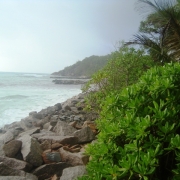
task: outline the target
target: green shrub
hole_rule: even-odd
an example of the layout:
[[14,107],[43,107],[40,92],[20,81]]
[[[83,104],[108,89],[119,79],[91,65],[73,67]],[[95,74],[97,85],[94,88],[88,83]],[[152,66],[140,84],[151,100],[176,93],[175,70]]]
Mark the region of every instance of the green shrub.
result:
[[[88,92],[87,105],[91,110],[95,110],[96,111],[100,110],[100,106],[104,99],[110,92],[120,90],[127,86],[137,82],[138,78],[150,67],[152,67],[153,62],[152,61],[150,57],[151,56],[146,55],[144,51],[140,50],[136,50],[133,48],[126,47],[122,46],[119,50],[112,53],[111,56],[112,57],[108,63],[104,68],[93,75],[91,80],[87,83],[83,89],[84,92]],[[96,86],[95,91],[93,89],[92,91],[92,86]]]
[[162,67],[156,67],[151,69],[140,78],[139,82],[125,89],[119,93],[114,93],[107,97],[97,124],[100,132],[97,141],[88,146],[87,151],[91,158],[89,164],[87,165],[88,175],[80,179],[83,180],[130,180],[138,180],[142,179],[147,180],[176,180],[180,179],[180,64],[174,64],[170,63]]

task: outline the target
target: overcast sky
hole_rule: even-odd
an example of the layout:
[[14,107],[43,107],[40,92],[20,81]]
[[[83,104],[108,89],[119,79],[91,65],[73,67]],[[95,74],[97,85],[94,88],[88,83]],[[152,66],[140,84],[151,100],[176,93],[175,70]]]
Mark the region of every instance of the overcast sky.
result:
[[92,55],[105,55],[115,50],[115,48],[118,42],[124,40],[126,41],[132,39],[133,34],[137,33],[140,21],[142,20],[142,17],[136,9],[137,5],[136,4],[137,0],[0,0],[0,71],[17,72],[50,73],[61,70],[65,67],[73,64],[76,62]]

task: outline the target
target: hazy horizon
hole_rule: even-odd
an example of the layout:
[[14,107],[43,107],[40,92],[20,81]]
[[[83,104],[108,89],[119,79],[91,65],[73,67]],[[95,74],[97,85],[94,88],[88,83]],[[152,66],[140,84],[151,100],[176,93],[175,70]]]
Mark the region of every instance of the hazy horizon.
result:
[[124,40],[128,42],[138,30],[139,24],[142,19],[138,11],[135,10],[137,1],[131,0],[127,1],[117,0],[75,0],[64,0],[60,1],[56,0],[6,0],[2,0],[0,3],[0,23],[1,27],[0,34],[0,72],[13,72],[36,73],[46,73],[50,74],[58,71],[77,62],[82,60],[86,57],[97,55],[99,56],[108,54],[115,50],[118,42]]

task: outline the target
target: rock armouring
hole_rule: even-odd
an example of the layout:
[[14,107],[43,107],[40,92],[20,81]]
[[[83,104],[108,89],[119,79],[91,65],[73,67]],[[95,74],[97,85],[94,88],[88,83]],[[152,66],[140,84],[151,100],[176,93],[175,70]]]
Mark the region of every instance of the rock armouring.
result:
[[56,84],[64,84],[69,85],[67,84],[72,84],[76,85],[83,84],[87,83],[88,80],[84,79],[80,80],[81,79],[74,79],[76,80],[71,79],[63,80],[56,79],[51,82],[54,82]]
[[82,93],[66,101],[47,108],[37,112],[36,111],[30,112],[28,117],[24,118],[19,122],[15,122],[5,126],[1,129],[0,138],[0,179],[8,180],[9,179],[14,180],[18,179],[29,180],[63,180],[73,180],[86,173],[85,166],[89,162],[89,157],[83,153],[87,143],[91,143],[96,138],[97,130],[94,121],[98,116],[96,113],[88,113],[83,110],[85,105],[84,100],[85,94]]

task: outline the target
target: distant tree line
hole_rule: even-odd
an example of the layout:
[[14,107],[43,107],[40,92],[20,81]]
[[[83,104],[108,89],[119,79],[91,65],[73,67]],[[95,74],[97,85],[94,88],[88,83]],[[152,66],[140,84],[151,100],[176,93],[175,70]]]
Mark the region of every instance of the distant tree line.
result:
[[75,77],[83,76],[90,77],[96,72],[101,69],[106,65],[108,61],[111,57],[111,55],[100,56],[96,56],[95,55],[88,57],[87,57],[81,61],[79,61],[72,65],[64,68],[64,69],[54,73],[52,75],[69,76],[77,76]]

